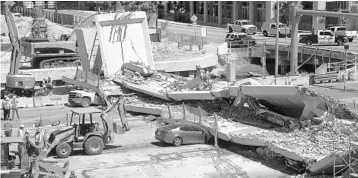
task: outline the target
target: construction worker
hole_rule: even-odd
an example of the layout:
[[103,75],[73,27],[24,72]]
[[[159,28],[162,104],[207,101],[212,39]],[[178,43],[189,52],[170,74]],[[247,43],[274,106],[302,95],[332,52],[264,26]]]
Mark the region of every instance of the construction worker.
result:
[[18,131],[18,135],[16,136],[20,137],[24,137],[25,135],[25,131],[23,123],[22,125],[21,123],[20,128]]
[[[24,151],[25,153],[25,144],[23,143],[18,143],[18,149],[20,164],[21,166],[22,156],[24,153],[25,155]],[[23,123],[22,125],[21,123],[20,128],[18,131],[18,135],[16,136],[20,137],[25,138],[25,131]]]
[[9,120],[10,118],[11,102],[9,101],[9,97],[7,96],[5,96],[5,100],[2,102],[2,106],[4,113],[4,120]]
[[15,96],[14,94],[11,101],[12,109],[12,120],[14,120],[15,114],[16,112],[17,119],[20,120],[20,116],[19,118],[17,103],[18,103],[17,98],[16,94]]
[[39,128],[36,129],[35,138],[35,143],[37,146],[41,146],[42,144],[42,137],[41,132]]

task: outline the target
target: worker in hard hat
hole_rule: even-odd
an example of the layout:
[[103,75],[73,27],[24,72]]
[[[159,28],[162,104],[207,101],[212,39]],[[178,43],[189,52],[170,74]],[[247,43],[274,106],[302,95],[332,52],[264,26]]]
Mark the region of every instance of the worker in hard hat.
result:
[[[24,155],[26,151],[24,142],[20,142],[22,143],[18,143],[18,154],[19,156],[20,164],[21,166],[22,155]],[[23,124],[21,124],[19,129],[18,132],[17,136],[20,137],[22,137],[24,140],[25,134],[26,132]]]
[[25,135],[25,129],[23,123],[22,125],[21,123],[20,128],[18,131],[18,135],[16,136],[20,137],[24,137]]

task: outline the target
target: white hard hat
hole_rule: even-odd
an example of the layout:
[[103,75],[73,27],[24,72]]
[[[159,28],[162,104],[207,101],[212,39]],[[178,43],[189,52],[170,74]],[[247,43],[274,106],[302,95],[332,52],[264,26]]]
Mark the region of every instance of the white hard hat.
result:
[[24,125],[22,124],[21,123],[20,128],[24,128]]

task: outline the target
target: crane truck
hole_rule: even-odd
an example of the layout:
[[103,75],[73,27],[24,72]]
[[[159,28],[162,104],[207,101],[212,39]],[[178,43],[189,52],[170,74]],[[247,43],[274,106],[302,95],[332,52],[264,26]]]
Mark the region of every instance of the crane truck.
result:
[[10,90],[14,92],[18,95],[31,95],[34,91],[35,81],[35,77],[31,75],[22,73],[19,72],[19,64],[21,57],[21,53],[22,49],[21,44],[13,15],[10,11],[9,6],[10,2],[6,2],[4,3],[5,7],[5,19],[9,32],[9,36],[12,48],[11,54],[11,58],[10,71],[6,76],[6,85],[5,90]]
[[[34,25],[31,29],[31,33],[30,37],[24,37],[20,38],[16,26],[13,14],[10,11],[10,6],[11,2],[4,2],[4,15],[9,34],[11,49],[10,69],[9,73],[2,73],[4,77],[1,77],[1,97],[9,93],[13,93],[19,96],[32,96],[37,93],[35,91],[50,85],[44,83],[43,76],[47,76],[44,78],[51,78],[51,85],[63,85],[62,78],[60,77],[65,76],[69,77],[75,75],[76,67],[71,67],[61,68],[65,66],[72,66],[66,64],[66,61],[60,59],[60,57],[72,58],[76,58],[76,60],[73,64],[78,67],[80,64],[78,53],[73,51],[76,47],[76,40],[73,39],[74,30],[67,35],[62,35],[61,41],[50,41],[46,36],[46,28],[43,21],[40,20],[36,21]],[[49,68],[56,67],[56,69],[35,69],[19,70],[19,64],[22,56],[32,57],[31,63],[34,68]],[[92,14],[79,23],[75,28],[83,25],[87,27],[93,25],[92,19],[96,14]],[[46,63],[50,60],[52,61],[57,61],[62,64]],[[42,91],[40,95],[44,95]],[[68,47],[63,47],[63,44]]]

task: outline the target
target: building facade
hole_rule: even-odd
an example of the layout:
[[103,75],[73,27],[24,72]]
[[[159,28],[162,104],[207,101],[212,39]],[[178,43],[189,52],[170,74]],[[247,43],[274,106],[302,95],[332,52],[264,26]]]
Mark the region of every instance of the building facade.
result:
[[[260,29],[263,22],[275,20],[275,5],[276,1],[204,1],[168,1],[166,2],[162,2],[163,9],[159,12],[163,12],[160,16],[166,19],[176,20],[172,18],[177,14],[176,9],[183,7],[185,19],[179,20],[185,22],[190,22],[190,17],[195,14],[198,18],[197,23],[200,24],[210,25],[224,27],[228,23],[232,23],[238,19],[245,19],[249,20]],[[304,9],[310,10],[345,11],[349,12],[352,5],[358,3],[356,1],[302,1],[301,4]],[[299,25],[299,29],[304,30],[312,30],[323,29],[329,26],[342,24],[342,19],[326,17],[301,16]],[[289,17],[281,16],[281,21],[285,21]]]

